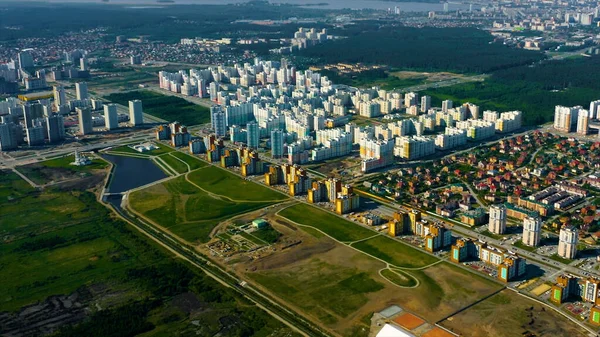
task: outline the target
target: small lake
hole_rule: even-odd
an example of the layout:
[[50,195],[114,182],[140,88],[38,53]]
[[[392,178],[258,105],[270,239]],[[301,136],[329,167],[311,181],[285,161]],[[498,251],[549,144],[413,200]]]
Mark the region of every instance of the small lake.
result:
[[115,165],[110,184],[107,189],[107,193],[121,193],[168,177],[164,172],[149,159],[145,159],[104,154],[101,156]]

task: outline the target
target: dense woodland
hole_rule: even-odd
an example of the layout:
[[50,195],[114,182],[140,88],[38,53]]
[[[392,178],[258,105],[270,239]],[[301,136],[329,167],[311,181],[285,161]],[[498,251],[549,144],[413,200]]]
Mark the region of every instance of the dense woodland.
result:
[[556,61],[551,60],[530,66],[524,66],[501,70],[494,73],[494,78],[509,83],[512,81],[524,81],[541,85],[545,89],[549,89],[562,90],[566,88],[579,88],[600,89],[600,82],[595,74],[600,74],[600,56],[593,56],[591,57],[580,57]]
[[20,38],[39,37],[53,37],[67,32],[94,29],[104,26],[107,41],[114,41],[114,35],[136,36],[144,35],[155,41],[178,42],[181,38],[200,37],[208,38],[235,37],[249,37],[259,35],[263,37],[290,37],[299,26],[295,24],[283,25],[255,25],[243,22],[232,24],[235,20],[257,20],[317,17],[325,15],[327,10],[312,8],[305,8],[288,5],[273,6],[259,2],[224,6],[220,5],[206,5],[198,6],[192,5],[134,8],[102,3],[89,4],[29,3],[7,2],[0,5],[2,13],[2,24],[0,28],[0,41],[8,41]]
[[470,83],[428,90],[425,94],[431,95],[434,99],[434,104],[441,105],[440,100],[449,99],[462,103],[469,101],[480,105],[484,109],[488,109],[500,111],[519,110],[524,111],[524,124],[529,125],[535,125],[551,121],[553,117],[554,109],[556,105],[572,106],[576,105],[589,106],[590,101],[600,99],[600,83],[592,74],[600,73],[600,56],[596,56],[556,61],[549,60],[530,66],[515,67],[494,72],[491,77],[481,83]]
[[380,64],[389,66],[393,68],[412,69],[427,71],[452,71],[464,73],[484,73],[516,66],[529,64],[543,59],[543,54],[538,52],[515,49],[493,41],[493,37],[487,32],[473,28],[420,28],[385,26],[381,27],[370,24],[362,24],[362,31],[348,31],[348,37],[303,50],[298,54],[305,58],[315,59],[324,64],[341,62],[356,63]]

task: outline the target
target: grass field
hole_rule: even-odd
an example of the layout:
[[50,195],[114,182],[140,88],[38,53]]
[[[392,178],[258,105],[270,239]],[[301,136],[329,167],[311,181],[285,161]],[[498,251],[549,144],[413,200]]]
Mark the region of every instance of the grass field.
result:
[[21,197],[34,190],[27,182],[22,179],[15,173],[11,171],[5,170],[0,170],[0,204],[4,204],[6,202],[16,198]]
[[165,154],[158,157],[159,158],[163,161],[170,167],[178,173],[182,174],[188,172],[188,168],[186,164],[177,158],[169,154]]
[[92,169],[102,169],[107,167],[108,165],[107,163],[101,160],[97,159],[92,159],[92,164],[84,166],[79,166],[71,165],[75,159],[74,155],[70,155],[63,157],[54,159],[42,162],[39,163],[44,167],[55,168],[67,168],[75,172],[86,171]]
[[310,272],[300,273],[293,269],[288,273],[263,273],[251,274],[252,279],[268,288],[286,300],[314,313],[321,321],[327,324],[335,324],[339,318],[346,317],[368,302],[367,294],[383,289],[383,284],[374,280],[367,274],[350,268],[333,265],[315,258],[309,265]]
[[81,166],[70,165],[70,163],[74,162],[74,155],[67,156],[18,167],[17,169],[36,184],[43,185],[51,182],[62,181],[74,178],[84,175],[89,175],[94,170],[98,170],[106,168],[109,164],[99,159],[92,159],[91,165]]
[[375,233],[349,221],[327,212],[306,204],[298,204],[280,211],[279,215],[297,223],[314,227],[340,241],[354,241],[364,239],[374,235]]
[[168,229],[185,240],[192,242],[205,242],[209,240],[209,234],[218,223],[227,218],[261,208],[273,203],[268,201],[262,202],[257,198],[257,202],[233,202],[227,199],[214,197],[190,184],[182,176],[154,186],[132,193],[130,197],[130,207],[156,223]]
[[170,122],[178,121],[185,125],[191,126],[210,122],[210,112],[208,108],[203,106],[197,105],[178,97],[165,95],[145,90],[141,91],[132,91],[120,93],[114,93],[104,97],[109,101],[127,106],[129,101],[137,99],[142,100],[144,113],[166,120]]
[[[94,195],[88,192],[64,192],[48,189],[41,191],[34,190],[12,173],[2,171],[0,177],[0,196],[11,196],[10,200],[2,202],[0,260],[0,278],[2,282],[0,305],[3,321],[0,325],[0,335],[25,335],[21,333],[15,333],[15,329],[32,329],[26,335],[47,335],[49,327],[62,329],[51,335],[58,337],[87,336],[133,336],[142,333],[146,336],[161,336],[197,334],[213,336],[223,331],[222,322],[227,322],[227,328],[231,335],[278,336],[290,335],[290,331],[279,322],[202,273],[196,273],[186,265],[176,262],[171,256],[136,231],[130,230],[125,223],[112,217],[108,209],[98,203]],[[72,294],[73,306],[47,299],[50,295],[65,298]],[[192,320],[210,322],[199,327],[192,324]],[[22,306],[40,303],[21,312]]]
[[[334,249],[307,256],[300,246],[299,251],[290,251],[282,256],[278,256],[272,267],[268,259],[257,263],[256,272],[246,272],[247,276],[285,301],[297,306],[306,314],[313,317],[325,326],[341,335],[348,335],[348,329],[357,326],[359,319],[381,310],[390,305],[395,304],[417,314],[430,322],[434,322],[502,288],[500,284],[464,270],[445,262],[417,271],[405,271],[415,277],[419,285],[414,288],[401,288],[379,275],[379,270],[385,267],[385,264],[346,246],[336,244]],[[347,280],[357,280],[356,289],[352,289],[352,296],[339,287]],[[398,278],[393,280],[404,286],[415,286],[414,282]],[[331,240],[325,237],[318,239],[313,239],[323,243]],[[254,270],[253,265],[244,265],[245,270]],[[378,283],[383,286],[371,287]]]
[[[115,240],[117,229],[111,225],[111,219],[104,219],[106,213],[90,193],[73,192],[69,193],[48,191],[41,192],[33,191],[24,185],[17,188],[19,197],[2,205],[2,216],[0,220],[1,235],[4,239],[4,244],[0,246],[0,276],[2,280],[3,293],[0,297],[0,311],[15,310],[22,306],[45,298],[53,294],[67,294],[90,282],[100,282],[121,277],[125,269],[140,263],[136,256],[140,253],[131,250],[137,248],[125,237]],[[2,187],[16,183],[12,175],[7,185],[7,178],[2,181]]]
[[175,152],[171,152],[171,155],[176,157],[182,160],[188,164],[192,170],[208,166],[209,165],[198,158],[192,156],[178,151],[173,151]]
[[416,249],[385,236],[378,236],[373,238],[353,244],[352,246],[371,255],[375,256],[389,263],[399,267],[407,267],[416,268],[425,266],[440,260],[435,257],[422,252]]
[[268,188],[243,179],[228,171],[214,166],[210,166],[190,173],[188,177],[193,182],[202,188],[212,193],[227,197],[236,200],[248,200],[259,201],[263,200],[276,201],[282,201],[289,198],[285,195]]
[[586,332],[553,310],[542,306],[509,290],[503,291],[448,319],[443,321],[441,325],[461,335],[478,336],[495,336],[499,337],[522,336],[528,332],[535,336],[587,336]]
[[387,269],[385,269],[381,271],[382,276],[386,278],[388,280],[400,286],[407,287],[411,287],[416,285],[417,284],[415,280],[411,277],[408,277],[404,275],[401,271],[394,271]]

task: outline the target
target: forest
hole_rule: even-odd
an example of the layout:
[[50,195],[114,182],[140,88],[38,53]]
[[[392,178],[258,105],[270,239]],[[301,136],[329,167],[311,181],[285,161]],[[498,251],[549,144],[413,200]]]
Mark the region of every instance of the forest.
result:
[[0,41],[10,41],[21,38],[36,37],[51,37],[68,32],[92,29],[103,27],[107,41],[114,41],[114,35],[124,35],[130,37],[141,35],[149,36],[151,40],[159,40],[167,42],[177,42],[182,38],[197,37],[247,37],[259,35],[263,37],[290,37],[299,26],[295,24],[266,26],[250,24],[246,22],[232,23],[237,20],[262,20],[293,17],[302,18],[308,17],[312,18],[325,15],[326,11],[322,9],[305,8],[288,5],[271,5],[259,2],[231,5],[191,5],[136,8],[102,3],[89,4],[71,3],[66,4],[54,3],[48,4],[41,2],[3,2],[0,8],[3,12],[0,30]]
[[355,63],[378,64],[405,70],[438,71],[450,71],[464,73],[486,73],[515,66],[531,64],[544,58],[540,52],[511,48],[493,40],[492,36],[488,32],[473,28],[426,28],[399,27],[390,25],[382,26],[369,23],[360,24],[362,30],[346,31],[347,37],[323,44],[317,47],[304,49],[298,53],[301,57],[317,60],[321,63],[326,64],[342,62]]
[[600,82],[597,77],[591,74],[600,74],[600,56],[593,56],[589,57],[579,57],[561,60],[551,60],[530,66],[523,66],[500,70],[494,73],[493,77],[504,82],[523,81],[539,84],[545,89],[561,90],[567,88],[579,88],[600,89]]
[[600,73],[600,56],[567,59],[558,61],[549,60],[530,66],[522,66],[505,69],[494,72],[491,77],[480,83],[471,83],[427,90],[424,94],[432,96],[434,105],[441,105],[441,100],[448,99],[461,103],[470,102],[480,105],[483,110],[488,109],[500,111],[519,110],[524,111],[524,125],[536,125],[552,121],[555,105],[571,106],[580,105],[585,107],[589,106],[590,101],[600,99],[600,82],[592,74]]

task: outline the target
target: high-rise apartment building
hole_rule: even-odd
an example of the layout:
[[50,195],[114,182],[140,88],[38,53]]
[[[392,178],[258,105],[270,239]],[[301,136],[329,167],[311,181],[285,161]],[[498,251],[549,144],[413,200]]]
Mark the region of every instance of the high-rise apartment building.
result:
[[63,116],[55,114],[47,117],[46,118],[47,137],[49,142],[52,143],[58,142],[65,139],[65,132],[64,121]]
[[284,154],[284,132],[280,130],[275,130],[271,131],[271,152],[272,158],[282,158]]
[[87,83],[85,82],[79,82],[75,84],[76,92],[76,96],[77,100],[84,100],[88,98],[88,92]]
[[129,101],[129,106],[130,124],[133,126],[139,126],[143,124],[143,116],[142,101],[140,100],[132,100],[134,101]]
[[[221,105],[214,105],[210,107],[211,119],[211,125],[214,132],[217,137],[225,137],[227,132],[227,125],[226,114],[223,110]],[[232,124],[238,124],[237,122]]]
[[57,85],[53,87],[54,102],[55,106],[58,110],[59,107],[67,104],[67,102],[65,90],[63,86],[61,85]]
[[431,97],[429,96],[422,96],[421,99],[421,104],[420,111],[424,113],[426,113],[431,107]]
[[26,128],[26,137],[28,145],[31,146],[39,145],[43,144],[45,139],[46,131],[43,125],[39,125],[31,126]]
[[87,58],[83,57],[79,59],[80,63],[80,70],[83,71],[88,71],[89,69],[88,62]]
[[251,149],[258,149],[260,142],[260,131],[258,123],[255,122],[251,122],[247,124],[247,146]]
[[111,103],[104,105],[104,112],[105,126],[108,131],[116,129],[119,127],[118,120],[117,105],[112,103]]
[[448,110],[453,108],[453,101],[449,100],[446,100],[442,101],[442,112],[448,112]]
[[23,132],[22,128],[19,124],[11,123],[2,123],[0,126],[0,151],[5,151],[9,150],[16,149],[23,140]]
[[489,212],[489,226],[488,228],[491,233],[498,234],[504,234],[506,230],[507,214],[507,208],[503,205],[491,205]]
[[77,107],[76,111],[78,115],[80,134],[85,135],[89,134],[93,132],[93,126],[92,122],[91,109],[88,107]]
[[406,136],[396,138],[396,145],[394,149],[394,154],[399,157],[405,159],[411,160],[416,159],[430,155],[435,152],[435,142],[433,138],[421,137],[417,136],[410,137]]
[[20,52],[19,51],[18,56],[19,68],[21,69],[28,68],[32,68],[34,65],[34,61],[32,56],[29,50],[24,50]]
[[577,127],[576,132],[581,135],[587,135],[589,132],[589,121],[591,117],[588,111],[583,109],[582,108],[579,112],[577,119]]
[[595,100],[597,101],[592,101],[590,104],[589,113],[589,117],[593,119],[600,119],[600,100]]
[[554,124],[554,128],[559,131],[565,132],[569,132],[577,125],[578,117],[579,113],[582,108],[581,106],[569,107],[561,106],[559,105],[555,107]]
[[529,216],[523,219],[523,234],[522,241],[525,245],[534,247],[538,246],[540,242],[542,221],[540,217],[533,217]]
[[559,256],[566,259],[574,259],[577,253],[578,231],[575,227],[567,226],[568,227],[561,228],[559,236],[558,255]]

